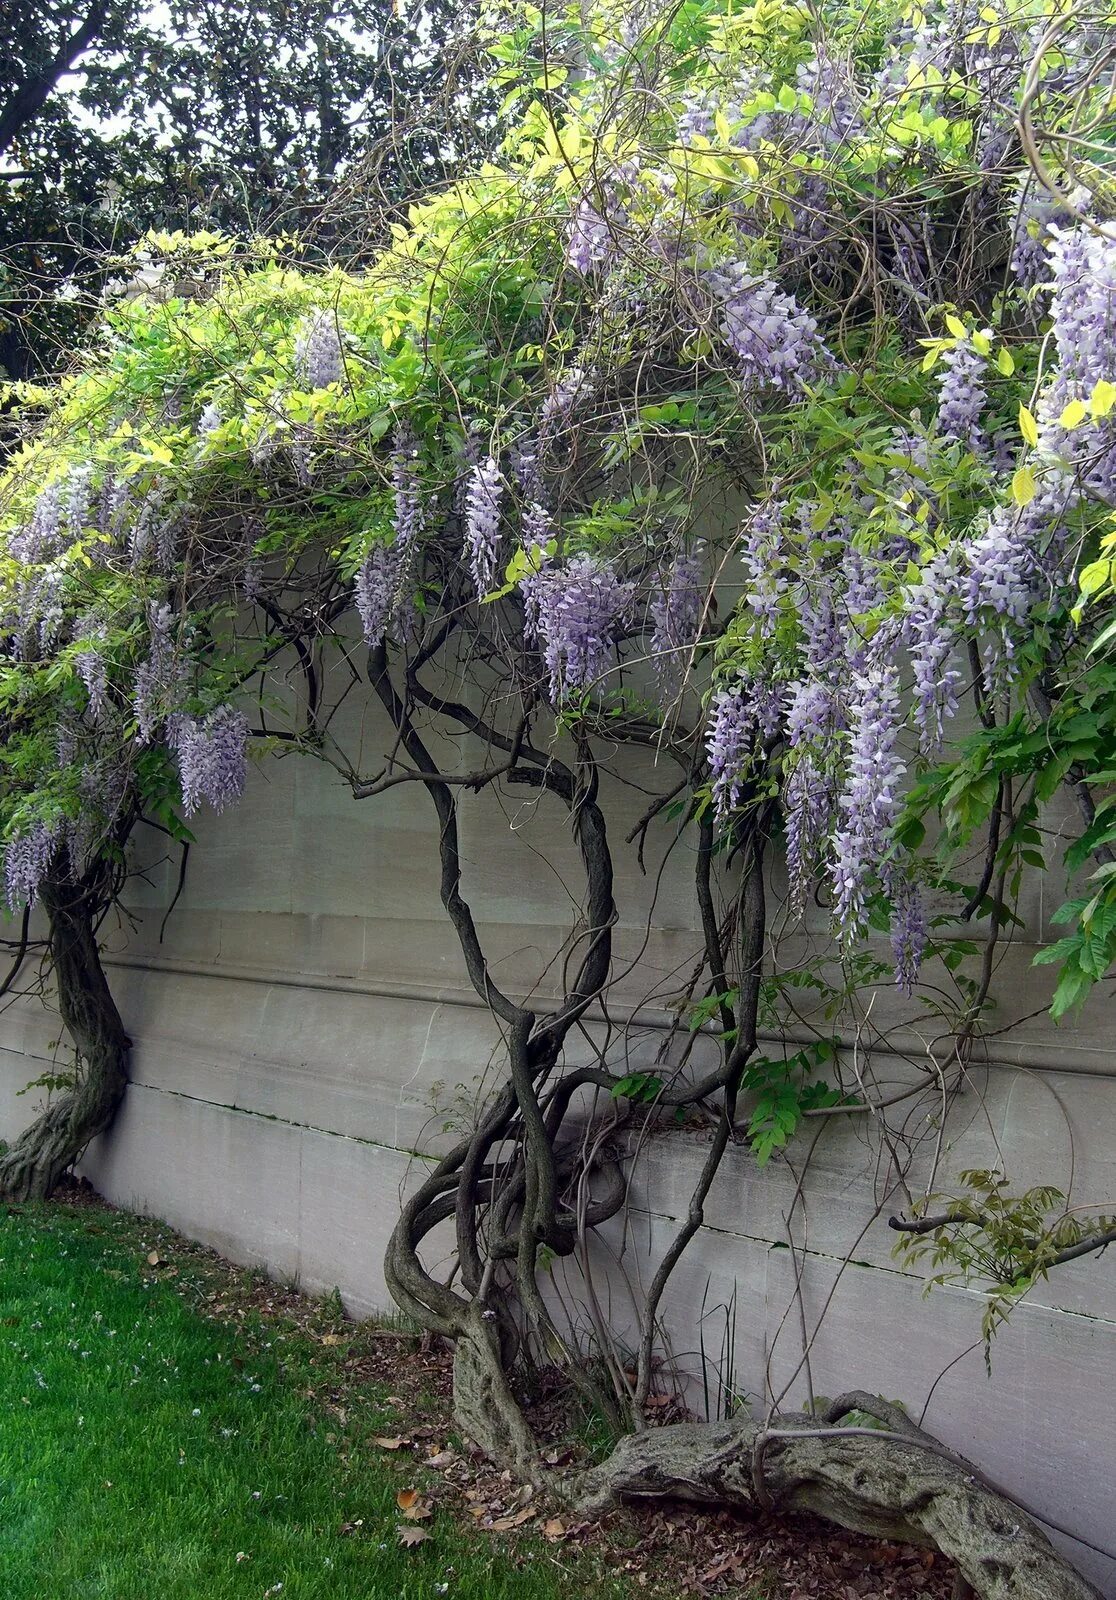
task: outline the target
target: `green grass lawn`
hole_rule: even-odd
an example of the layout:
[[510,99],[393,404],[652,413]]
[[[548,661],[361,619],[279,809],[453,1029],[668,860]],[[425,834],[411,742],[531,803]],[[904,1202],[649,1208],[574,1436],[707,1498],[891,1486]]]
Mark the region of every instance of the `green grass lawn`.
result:
[[154,1225],[86,1206],[0,1210],[0,1597],[4,1600],[301,1600],[432,1600],[443,1594],[460,1600],[622,1594],[617,1582],[581,1557],[559,1563],[547,1546],[509,1548],[490,1536],[464,1530],[444,1508],[425,1525],[432,1537],[413,1549],[399,1545],[396,1497],[409,1469],[372,1446],[372,1430],[389,1431],[390,1405],[382,1392],[365,1395],[358,1423],[333,1424],[307,1392],[322,1379],[323,1343],[293,1325],[228,1326],[194,1309],[189,1263],[172,1285],[143,1253],[171,1237]]

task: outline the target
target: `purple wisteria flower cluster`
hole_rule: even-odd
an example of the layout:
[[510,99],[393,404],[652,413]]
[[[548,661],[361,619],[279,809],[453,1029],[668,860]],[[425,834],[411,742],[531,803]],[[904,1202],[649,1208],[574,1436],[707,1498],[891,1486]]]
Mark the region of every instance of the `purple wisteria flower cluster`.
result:
[[723,823],[739,805],[746,775],[756,756],[758,727],[754,704],[749,694],[750,684],[738,682],[718,689],[711,700],[707,721],[706,748],[712,780],[712,797],[715,814]]
[[838,802],[840,821],[834,835],[831,868],[835,916],[846,946],[856,941],[865,932],[868,898],[873,881],[880,880],[888,888],[887,858],[892,847],[892,832],[901,801],[900,786],[906,768],[898,749],[903,717],[898,669],[890,664],[870,666],[854,675],[849,706],[849,749],[844,787]]
[[86,636],[75,656],[75,665],[79,676],[87,692],[87,712],[92,724],[97,725],[104,723],[109,708],[107,660],[103,652],[104,639],[103,634],[98,636]]
[[568,266],[586,277],[608,260],[611,248],[610,230],[608,221],[588,199],[582,199],[577,206],[569,227],[566,256]]
[[538,642],[547,671],[551,699],[556,703],[595,686],[610,668],[615,637],[634,601],[635,584],[621,579],[610,562],[588,555],[576,555],[561,565],[546,563],[521,584],[525,599],[525,622],[529,643]]
[[945,353],[942,361],[943,373],[940,381],[938,419],[939,430],[944,438],[979,454],[986,444],[981,417],[987,402],[985,382],[986,360],[969,340],[961,340]]
[[149,652],[136,670],[134,686],[134,706],[137,724],[137,739],[140,744],[150,743],[160,723],[178,711],[185,680],[184,667],[179,655],[175,633],[175,617],[170,607],[166,604],[151,609],[149,616]]
[[706,598],[706,587],[701,556],[701,547],[699,543],[690,551],[678,550],[666,570],[660,573],[660,582],[651,595],[650,612],[653,626],[651,648],[653,666],[663,693],[669,697],[676,693],[685,675],[693,649],[699,635]]
[[4,854],[5,895],[9,910],[14,911],[25,905],[31,906],[36,899],[40,885],[54,865],[59,849],[58,829],[39,821],[27,829],[16,833],[8,840]]
[[177,755],[182,789],[183,811],[188,816],[194,814],[205,801],[218,813],[240,799],[244,791],[247,774],[247,744],[250,728],[242,712],[224,704],[203,719],[183,718],[176,727]]
[[344,375],[344,357],[341,333],[336,313],[331,309],[311,313],[303,318],[296,333],[295,344],[295,369],[299,381],[309,390],[319,390],[341,381]]
[[366,556],[357,574],[354,589],[354,600],[361,623],[364,640],[371,649],[380,648],[390,631],[399,590],[400,568],[399,552],[395,546],[374,545]]
[[961,674],[953,658],[958,641],[957,604],[960,588],[957,551],[949,549],[936,554],[924,568],[919,582],[911,588],[907,602],[905,637],[913,673],[913,708],[921,751],[931,755],[941,747],[946,719],[956,715]]
[[772,281],[754,273],[744,262],[732,262],[710,271],[706,278],[720,307],[722,336],[733,353],[746,384],[758,390],[769,387],[794,391],[817,377],[826,355],[818,335],[817,321]]
[[891,944],[897,987],[909,998],[913,995],[928,941],[928,931],[925,911],[919,887],[909,873],[896,870],[891,876],[892,927]]
[[93,467],[79,464],[45,487],[37,496],[28,524],[10,537],[9,550],[16,559],[28,566],[50,562],[82,535],[92,520]]
[[785,719],[788,750],[792,753],[792,764],[784,795],[787,863],[792,915],[802,915],[811,882],[819,869],[832,825],[835,803],[833,785],[825,766],[841,723],[841,713],[833,685],[816,679],[802,679],[789,686]]
[[419,468],[419,449],[413,434],[403,425],[395,430],[392,458],[392,478],[394,505],[393,523],[396,543],[401,550],[409,551],[421,537],[425,522]]
[[480,598],[492,589],[497,564],[501,532],[500,513],[503,483],[498,464],[491,455],[474,466],[470,479],[465,515],[464,556],[468,563],[475,591]]
[[742,678],[716,690],[710,702],[706,732],[706,751],[710,767],[714,813],[724,822],[739,805],[746,779],[765,743],[774,739],[779,731],[782,708],[781,687],[752,678]]

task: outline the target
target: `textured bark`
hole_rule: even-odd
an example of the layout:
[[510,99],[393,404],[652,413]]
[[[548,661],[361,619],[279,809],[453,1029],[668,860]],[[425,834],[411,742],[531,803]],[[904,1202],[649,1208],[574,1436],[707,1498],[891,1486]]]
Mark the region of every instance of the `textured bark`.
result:
[[454,1417],[462,1432],[495,1461],[511,1469],[519,1478],[536,1483],[542,1482],[542,1469],[536,1442],[508,1382],[494,1320],[486,1319],[479,1306],[471,1308],[465,1332],[456,1340],[453,1375]]
[[75,1048],[77,1083],[58,1097],[0,1158],[0,1197],[10,1200],[45,1199],[95,1136],[110,1126],[127,1086],[128,1039],[101,965],[90,897],[81,886],[50,883],[42,889],[39,896],[50,921],[49,949],[61,1018]]
[[[830,1409],[822,1423],[801,1416],[783,1419],[770,1429],[739,1418],[723,1424],[683,1424],[650,1430],[623,1440],[608,1461],[581,1479],[581,1504],[595,1514],[618,1503],[665,1498],[743,1509],[809,1512],[854,1532],[936,1549],[954,1563],[961,1577],[982,1600],[1099,1600],[1098,1592],[1057,1552],[1039,1526],[968,1462],[949,1451],[873,1397],[852,1394]],[[884,1416],[887,1429],[828,1426],[829,1420],[857,1409]]]

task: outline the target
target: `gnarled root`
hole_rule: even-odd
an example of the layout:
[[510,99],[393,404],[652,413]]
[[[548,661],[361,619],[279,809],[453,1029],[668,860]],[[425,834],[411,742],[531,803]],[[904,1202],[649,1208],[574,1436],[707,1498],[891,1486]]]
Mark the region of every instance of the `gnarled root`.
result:
[[[949,1558],[980,1600],[1098,1600],[1098,1593],[1059,1555],[1040,1528],[970,1464],[938,1444],[893,1407],[870,1396],[855,1393],[833,1404],[822,1419],[791,1417],[768,1429],[740,1419],[720,1424],[682,1424],[650,1430],[624,1439],[607,1462],[582,1477],[579,1503],[594,1514],[619,1503],[664,1497],[739,1508],[810,1512],[847,1529],[877,1537],[934,1548]],[[884,1422],[884,1429],[838,1426],[841,1419],[860,1410]]]

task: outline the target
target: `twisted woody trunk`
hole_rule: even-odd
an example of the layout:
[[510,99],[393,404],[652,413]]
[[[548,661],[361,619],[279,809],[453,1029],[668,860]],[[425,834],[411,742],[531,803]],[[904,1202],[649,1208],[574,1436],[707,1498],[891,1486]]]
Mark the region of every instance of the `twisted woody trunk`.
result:
[[49,924],[48,953],[61,1018],[76,1054],[73,1081],[0,1157],[0,1197],[18,1202],[49,1197],[64,1173],[78,1161],[92,1139],[110,1127],[127,1087],[129,1040],[107,981],[98,946],[96,926],[104,907],[104,867],[94,868],[75,884],[56,874],[43,881],[38,895]]

